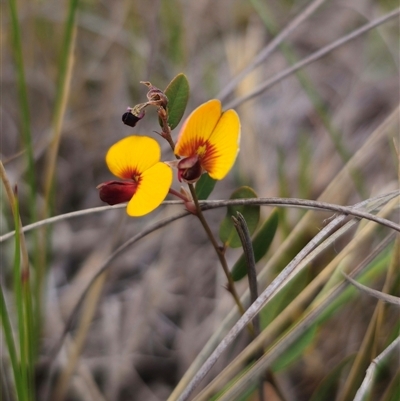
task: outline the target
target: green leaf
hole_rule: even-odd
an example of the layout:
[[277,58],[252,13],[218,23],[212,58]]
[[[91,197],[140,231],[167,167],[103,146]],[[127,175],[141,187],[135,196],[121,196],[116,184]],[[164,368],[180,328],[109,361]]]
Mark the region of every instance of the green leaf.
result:
[[303,334],[296,340],[296,342],[286,349],[281,355],[271,366],[271,370],[275,373],[289,367],[289,365],[294,362],[304,354],[306,348],[312,344],[315,336],[317,332],[317,325],[313,325]]
[[[251,205],[242,205],[240,206],[228,206],[226,216],[222,222],[221,222],[219,234],[221,240],[225,246],[236,248],[241,246],[241,242],[231,217],[236,215],[237,211],[241,213],[245,219],[251,236],[253,234],[258,224],[260,216],[260,206]],[[236,199],[257,198],[257,194],[249,187],[244,186],[239,188],[231,195],[230,199]]]
[[[279,218],[279,211],[275,208],[272,212],[268,219],[264,222],[263,226],[258,230],[252,242],[255,262],[258,262],[267,252],[271,244],[276,232],[278,226]],[[244,254],[242,254],[234,266],[231,273],[234,281],[238,281],[247,275],[247,270],[245,258]]]
[[208,173],[204,173],[196,184],[195,188],[197,196],[199,200],[206,200],[212,192],[215,186],[217,181],[211,178]]
[[[186,76],[182,73],[180,73],[171,81],[167,87],[164,92],[168,99],[167,112],[168,110],[168,124],[172,130],[176,128],[182,118],[186,108],[189,96],[189,83]],[[161,126],[161,120],[160,123]]]
[[294,277],[279,291],[276,294],[265,307],[261,309],[260,316],[260,325],[262,329],[266,328],[269,325],[274,321],[291,302],[295,298],[299,295],[308,284],[310,280],[309,273],[310,272],[305,269],[300,272]]

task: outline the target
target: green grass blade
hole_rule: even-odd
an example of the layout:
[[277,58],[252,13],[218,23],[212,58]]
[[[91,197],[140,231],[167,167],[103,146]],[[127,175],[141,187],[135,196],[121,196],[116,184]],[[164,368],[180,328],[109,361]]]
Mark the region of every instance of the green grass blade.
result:
[[20,25],[18,19],[17,4],[16,0],[9,0],[11,22],[12,40],[12,46],[14,54],[19,102],[19,106],[20,110],[19,114],[21,123],[21,134],[27,160],[27,173],[30,190],[29,195],[29,201],[31,218],[32,222],[37,220],[36,216],[37,216],[35,204],[36,196],[36,189],[35,166],[32,138],[30,126],[30,116],[28,100],[28,94],[24,69],[24,64]]
[[58,78],[57,80],[55,106],[53,118],[53,137],[47,155],[45,185],[45,197],[46,201],[45,205],[46,209],[50,206],[53,189],[53,183],[57,156],[61,137],[61,129],[63,118],[65,112],[71,78],[71,74],[73,61],[73,54],[76,35],[76,16],[79,0],[70,0],[68,10],[64,31],[63,42],[61,50]]
[[[56,193],[54,179],[55,175],[57,158],[62,132],[62,125],[68,99],[72,73],[74,48],[76,36],[76,17],[79,0],[70,0],[68,4],[68,10],[64,30],[63,41],[61,49],[56,90],[55,106],[53,114],[52,130],[53,132],[50,145],[46,155],[46,164],[44,173],[45,189],[44,193],[45,200],[42,212],[40,217],[44,218],[51,214],[52,205],[54,204],[54,194]],[[48,234],[44,229],[42,235],[43,240],[36,249],[36,254],[35,263],[37,267],[35,281],[36,279],[35,292],[35,326],[41,328],[41,302],[43,291],[45,274]]]
[[6,305],[2,287],[0,284],[0,317],[3,329],[5,341],[11,363],[17,396],[18,400],[22,399],[21,391],[22,387],[20,381],[21,379],[19,371],[19,363],[17,354],[16,350],[16,346],[12,330],[12,327],[8,311]]
[[14,196],[14,207],[13,209],[14,213],[15,235],[15,248],[14,261],[13,276],[14,292],[16,304],[18,324],[19,349],[20,359],[20,364],[18,373],[19,377],[17,391],[21,396],[20,400],[29,400],[28,395],[29,391],[28,368],[29,365],[28,360],[28,346],[25,321],[24,305],[23,298],[21,276],[21,252],[20,233],[19,210],[19,203],[16,196]]

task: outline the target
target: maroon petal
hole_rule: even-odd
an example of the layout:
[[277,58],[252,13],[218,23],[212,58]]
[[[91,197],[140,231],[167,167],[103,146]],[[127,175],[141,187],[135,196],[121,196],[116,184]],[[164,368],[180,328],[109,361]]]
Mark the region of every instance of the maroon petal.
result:
[[102,201],[107,203],[111,205],[127,202],[132,198],[136,191],[137,187],[137,183],[130,181],[108,181],[97,186],[97,189],[99,189],[99,196]]
[[194,183],[199,180],[203,172],[203,169],[197,155],[183,159],[178,162],[178,179],[181,183],[183,181],[187,183]]
[[198,164],[199,159],[198,155],[194,155],[194,156],[187,157],[180,160],[179,159],[178,165],[178,169],[185,169],[190,168],[196,165],[197,162]]

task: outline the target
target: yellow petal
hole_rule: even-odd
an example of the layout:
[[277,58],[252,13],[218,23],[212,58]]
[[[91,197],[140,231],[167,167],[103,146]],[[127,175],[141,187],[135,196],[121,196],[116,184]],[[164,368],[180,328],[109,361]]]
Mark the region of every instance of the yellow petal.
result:
[[158,162],[153,166],[146,170],[142,175],[136,192],[128,204],[127,209],[128,215],[136,217],[142,216],[152,211],[160,205],[167,195],[173,179],[172,169],[164,163]]
[[238,115],[234,110],[230,109],[223,113],[207,143],[207,151],[202,161],[202,165],[212,178],[219,180],[223,179],[233,166],[239,149],[240,135],[240,121]]
[[186,120],[179,134],[175,149],[175,154],[184,157],[189,157],[195,155],[198,147],[202,145],[208,140],[219,120],[222,112],[221,108],[221,104],[219,100],[210,100],[197,108],[192,112]]
[[152,138],[144,136],[129,136],[112,145],[106,155],[106,162],[111,172],[116,176],[123,179],[130,179],[141,174],[160,160],[161,152],[159,144]]

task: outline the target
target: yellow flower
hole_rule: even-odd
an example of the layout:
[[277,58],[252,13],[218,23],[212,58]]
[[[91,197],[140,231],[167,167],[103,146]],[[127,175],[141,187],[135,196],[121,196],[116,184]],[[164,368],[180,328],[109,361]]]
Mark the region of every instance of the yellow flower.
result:
[[177,141],[175,149],[175,154],[184,158],[178,162],[178,180],[191,183],[196,182],[204,171],[208,172],[211,178],[218,180],[223,179],[231,169],[234,163],[239,150],[240,132],[240,121],[236,112],[232,109],[222,112],[220,100],[210,100],[200,106],[192,112],[185,122],[182,128]]
[[109,181],[98,186],[100,199],[112,205],[125,202],[129,202],[127,206],[127,213],[131,216],[142,216],[152,211],[160,205],[167,195],[172,182],[172,171],[170,167],[164,163],[160,161],[161,150],[157,141],[149,137],[143,136],[130,136],[123,139],[111,146],[106,156],[106,162],[108,167],[113,174],[124,181]]

